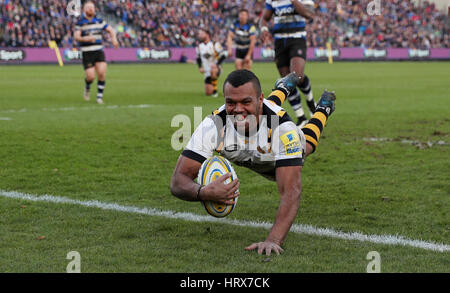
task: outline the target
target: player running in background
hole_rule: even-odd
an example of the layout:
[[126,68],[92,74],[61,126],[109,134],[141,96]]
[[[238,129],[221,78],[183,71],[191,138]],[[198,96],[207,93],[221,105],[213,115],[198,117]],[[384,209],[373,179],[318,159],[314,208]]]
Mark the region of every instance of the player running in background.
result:
[[299,79],[294,72],[276,82],[274,91],[265,100],[258,78],[249,70],[237,70],[229,74],[224,84],[225,104],[204,119],[195,131],[185,149],[180,156],[172,176],[170,189],[173,195],[187,201],[213,201],[226,204],[233,204],[232,200],[238,196],[239,183],[238,178],[228,184],[224,183],[232,174],[225,174],[206,186],[202,186],[195,182],[202,163],[216,152],[238,165],[246,167],[265,177],[276,181],[280,195],[280,204],[272,227],[265,241],[250,244],[245,250],[257,250],[259,254],[265,252],[268,256],[273,251],[277,254],[283,251],[281,247],[298,212],[302,187],[301,180],[301,173],[305,158],[315,150],[327,120],[335,108],[335,93],[324,91],[312,118],[301,130],[295,125],[281,105],[287,96],[296,89]]
[[239,18],[231,27],[228,33],[227,40],[228,57],[232,57],[233,39],[236,45],[235,55],[235,69],[244,69],[251,70],[252,63],[253,51],[256,41],[256,27],[248,22],[249,17],[249,13],[247,9],[241,9],[239,12]]
[[115,32],[112,28],[101,19],[97,17],[94,3],[88,0],[83,7],[83,14],[80,20],[76,24],[74,38],[79,44],[82,54],[82,60],[86,76],[85,81],[84,98],[86,101],[90,100],[90,86],[97,76],[97,103],[103,104],[103,93],[105,88],[105,84],[107,65],[103,48],[102,35],[103,31],[109,32],[114,48],[118,48],[118,43]]
[[206,95],[214,97],[218,97],[217,87],[218,85],[218,79],[221,73],[221,66],[222,62],[226,59],[226,53],[219,42],[212,42],[210,34],[206,29],[200,29],[198,35],[200,42],[196,49],[197,57],[197,62],[200,72],[204,74],[205,92]]
[[[314,112],[316,105],[314,101],[310,80],[304,73],[307,49],[306,40],[305,19],[312,19],[314,14],[310,8],[313,3],[311,0],[266,0],[266,4],[260,22],[260,26],[261,36],[263,40],[269,37],[269,31],[267,24],[274,15],[274,25],[271,30],[275,41],[275,60],[280,76],[285,76],[291,72],[296,72],[302,77],[298,86],[301,92],[305,95],[310,114]],[[300,128],[306,124],[307,120],[301,102],[300,93],[296,90],[289,95],[288,100],[295,112],[298,119],[296,124]]]

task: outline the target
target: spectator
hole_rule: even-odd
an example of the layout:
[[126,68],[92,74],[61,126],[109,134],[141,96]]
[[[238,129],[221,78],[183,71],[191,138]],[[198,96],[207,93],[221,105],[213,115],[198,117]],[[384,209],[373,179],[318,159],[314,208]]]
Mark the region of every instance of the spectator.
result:
[[[434,5],[426,1],[420,7],[414,7],[412,0],[382,0],[382,12],[380,16],[369,16],[366,11],[367,5],[372,0],[315,0],[317,18],[307,26],[308,35],[307,40],[309,47],[324,47],[329,40],[336,47],[363,47],[374,48],[397,47],[428,48],[449,48],[449,28],[446,23],[448,16],[437,11]],[[240,7],[245,7],[251,12],[250,20],[257,25],[264,6],[264,0],[155,0],[151,1],[137,0],[96,0],[97,12],[110,23],[116,23],[117,36],[120,47],[192,47],[196,45],[196,32],[199,27],[206,27],[215,39],[225,45],[227,31],[230,25],[236,18]],[[56,41],[59,46],[70,47],[75,46],[72,35],[76,17],[67,15],[66,8],[67,0],[0,0],[0,47],[45,47],[50,39]],[[257,43],[259,47],[267,44]],[[106,46],[112,45],[106,41]]]

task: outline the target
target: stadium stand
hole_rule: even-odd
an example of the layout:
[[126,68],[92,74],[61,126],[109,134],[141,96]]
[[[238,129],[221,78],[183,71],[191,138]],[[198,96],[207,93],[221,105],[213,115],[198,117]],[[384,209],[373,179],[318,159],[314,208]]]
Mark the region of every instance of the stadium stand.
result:
[[[369,16],[366,10],[369,0],[315,0],[315,8],[318,15],[313,22],[307,25],[308,35],[308,46],[323,47],[330,41],[334,47],[395,48],[405,47],[426,49],[431,48],[449,48],[449,27],[447,14],[437,9],[433,3],[421,2],[421,6],[415,6],[412,0],[382,0],[382,14],[378,16]],[[205,27],[209,29],[216,40],[224,44],[228,27],[236,19],[239,8],[244,6],[251,11],[251,20],[256,24],[264,8],[264,0],[245,1],[235,0],[189,0],[165,1],[95,0],[99,15],[114,27],[118,33],[118,40],[121,47],[194,47],[196,42],[196,28]],[[46,47],[48,40],[55,40],[58,46],[67,47],[75,46],[73,38],[73,30],[76,18],[67,14],[66,7],[68,1],[52,0],[0,0],[0,47]]]

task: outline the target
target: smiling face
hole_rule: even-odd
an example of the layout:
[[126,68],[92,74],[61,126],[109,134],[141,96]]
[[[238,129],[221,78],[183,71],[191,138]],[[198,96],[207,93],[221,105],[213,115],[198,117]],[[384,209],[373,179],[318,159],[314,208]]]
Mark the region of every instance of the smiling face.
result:
[[227,115],[231,116],[236,130],[243,135],[251,135],[256,130],[262,110],[262,106],[264,95],[258,91],[253,82],[250,81],[235,88],[231,83],[227,82],[224,86],[224,91],[226,111]]

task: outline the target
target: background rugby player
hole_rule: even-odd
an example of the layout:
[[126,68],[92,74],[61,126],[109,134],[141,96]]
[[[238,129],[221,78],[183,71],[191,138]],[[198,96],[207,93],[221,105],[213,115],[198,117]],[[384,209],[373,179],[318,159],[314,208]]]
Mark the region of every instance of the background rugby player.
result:
[[250,70],[252,65],[253,50],[255,46],[256,40],[256,27],[252,24],[248,22],[249,17],[249,13],[247,9],[241,9],[239,12],[239,18],[236,22],[232,24],[227,36],[227,41],[228,57],[232,57],[233,39],[236,45],[235,56],[235,69],[245,69]]
[[200,42],[196,49],[197,57],[196,61],[199,68],[200,73],[204,74],[205,94],[214,97],[218,97],[217,87],[218,85],[218,79],[221,73],[221,65],[226,58],[226,53],[219,42],[213,42],[210,35],[209,31],[205,29],[201,28],[198,33],[198,37]]
[[115,48],[118,48],[118,43],[115,32],[113,29],[100,18],[96,17],[95,5],[91,1],[84,3],[83,10],[83,14],[81,18],[77,23],[75,28],[74,39],[78,42],[81,49],[83,64],[86,76],[85,81],[84,98],[86,101],[90,100],[90,86],[97,76],[97,103],[103,104],[103,93],[105,88],[105,84],[107,65],[103,48],[102,35],[103,31],[108,32],[111,38],[112,43]]
[[[271,30],[275,40],[275,61],[281,77],[285,76],[291,72],[296,72],[302,77],[298,86],[305,96],[311,116],[316,107],[313,97],[310,80],[304,73],[307,49],[306,40],[305,19],[312,19],[314,14],[309,6],[314,3],[310,0],[303,1],[299,0],[266,0],[266,4],[260,22],[261,36],[263,40],[267,39],[269,35],[268,23],[274,14],[274,25]],[[303,110],[299,92],[296,90],[288,96],[288,100],[295,112],[298,119],[296,125],[300,128],[307,124],[307,119]],[[301,5],[302,1],[306,5]]]

